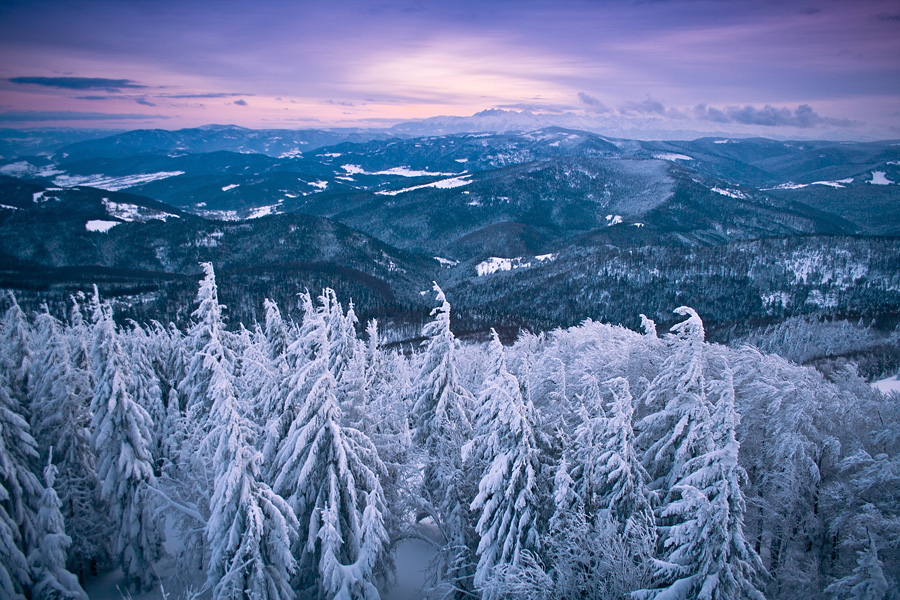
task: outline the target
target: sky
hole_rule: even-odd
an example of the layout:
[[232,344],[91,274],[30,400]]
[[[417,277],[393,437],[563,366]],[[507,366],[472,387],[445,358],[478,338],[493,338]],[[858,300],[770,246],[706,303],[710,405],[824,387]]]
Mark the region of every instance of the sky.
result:
[[442,115],[470,115],[486,109],[523,110],[645,137],[664,137],[668,131],[805,138],[900,139],[900,7],[895,0],[663,0],[449,1],[281,0],[252,2],[228,0],[0,0],[0,127],[180,128],[220,122],[254,128],[386,127],[400,122]]

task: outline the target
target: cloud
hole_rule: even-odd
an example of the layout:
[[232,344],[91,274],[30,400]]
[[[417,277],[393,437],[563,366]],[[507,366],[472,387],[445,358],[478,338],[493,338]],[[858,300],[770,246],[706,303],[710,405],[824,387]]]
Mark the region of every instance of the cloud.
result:
[[705,104],[698,104],[692,111],[695,118],[699,120],[704,120],[722,123],[728,123],[732,121],[723,111],[714,107],[709,107]]
[[340,106],[351,107],[355,106],[355,104],[351,102],[347,101],[338,101],[327,99],[324,104]]
[[84,112],[60,111],[12,111],[8,112],[0,112],[0,122],[76,121],[135,120],[168,119],[168,116],[160,115]]
[[241,93],[229,93],[197,93],[175,94],[170,94],[158,95],[161,97],[172,99],[206,99],[229,98],[239,96],[252,96],[255,94]]
[[72,99],[85,100],[94,100],[92,101],[101,100],[106,100],[119,98],[115,96],[103,95],[90,95],[86,96],[76,96]]
[[148,99],[142,98],[136,98],[135,101],[137,104],[147,106],[152,106],[150,107],[156,106],[156,104],[147,100]]
[[76,90],[82,90],[99,89],[112,91],[122,89],[133,89],[147,87],[138,84],[131,80],[125,79],[91,78],[77,77],[16,77],[8,79],[10,82],[18,84],[26,84]]
[[645,100],[638,102],[631,101],[626,103],[619,108],[619,111],[624,114],[656,114],[663,115],[666,111],[664,105],[648,96]]
[[606,113],[611,111],[601,100],[584,92],[578,92],[577,96],[582,103],[586,106],[588,111],[594,113]]
[[817,114],[809,105],[805,104],[792,111],[786,107],[775,107],[767,105],[760,109],[747,105],[740,107],[728,107],[724,110],[732,120],[737,123],[775,127],[794,127],[806,129],[824,125],[829,125],[841,127],[851,127],[860,123],[845,119],[836,119],[823,117]]
[[243,99],[239,99],[235,101],[234,100],[234,104],[240,106],[248,106],[247,102]]
[[519,103],[514,103],[512,104],[507,104],[497,105],[497,108],[506,109],[522,110],[534,113],[563,113],[572,110],[574,107],[562,104]]
[[883,21],[889,21],[900,22],[900,13],[890,14],[883,13],[876,15],[876,19]]

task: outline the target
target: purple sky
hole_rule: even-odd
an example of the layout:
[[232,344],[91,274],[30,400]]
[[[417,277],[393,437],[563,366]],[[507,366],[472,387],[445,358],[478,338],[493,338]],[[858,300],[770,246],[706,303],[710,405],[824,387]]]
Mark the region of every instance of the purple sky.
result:
[[753,0],[518,1],[462,0],[381,2],[357,0],[242,2],[232,1],[0,0],[0,127],[53,126],[172,129],[211,123],[233,123],[249,127],[376,127],[434,115],[468,115],[490,107],[572,114],[621,131],[690,131],[801,137],[900,138],[900,7],[895,0],[810,0],[806,2]]

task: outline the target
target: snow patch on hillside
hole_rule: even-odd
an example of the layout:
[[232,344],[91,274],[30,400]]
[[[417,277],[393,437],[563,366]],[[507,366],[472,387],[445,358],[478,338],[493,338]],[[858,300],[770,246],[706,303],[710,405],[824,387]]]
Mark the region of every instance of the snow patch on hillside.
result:
[[459,264],[459,260],[453,260],[435,256],[434,259],[443,267],[450,268],[455,266]]
[[900,381],[896,376],[877,381],[872,383],[872,386],[885,394],[892,393],[900,393]]
[[609,214],[611,215],[606,215],[607,226],[611,226],[619,224],[623,222],[623,217],[620,215],[615,215]]
[[866,183],[877,185],[888,185],[896,183],[886,178],[886,172],[882,171],[873,171],[872,176],[872,180],[870,180]]
[[385,195],[394,196],[406,192],[426,188],[449,189],[463,186],[471,183],[471,175],[465,175],[463,176],[441,180],[398,190],[386,191],[379,191],[375,193],[378,195]]
[[143,207],[130,203],[119,203],[111,201],[107,198],[103,198],[102,202],[109,215],[124,221],[130,222],[134,221],[145,222],[149,220],[160,220],[165,222],[169,218],[180,218],[179,216],[159,210]]
[[85,226],[87,231],[105,233],[115,226],[121,223],[118,221],[92,220],[87,221]]
[[691,157],[683,154],[667,152],[660,153],[654,153],[653,157],[657,159],[670,161],[683,160],[695,160]]
[[103,175],[62,175],[54,178],[54,184],[64,187],[86,186],[109,191],[116,191],[172,177],[183,175],[185,171],[170,171],[145,174],[140,174],[116,177],[111,177]]
[[[534,263],[531,261],[526,261],[525,257],[505,258],[495,257],[491,257],[486,260],[476,265],[476,272],[479,277],[493,274],[502,271],[509,271],[517,269],[531,267]],[[556,259],[556,254],[535,255],[532,260],[542,263],[546,261],[552,261]]]
[[817,181],[812,183],[811,185],[818,185],[831,187],[836,188],[844,188],[846,184],[851,184],[855,178],[851,177],[845,179],[833,181]]
[[747,199],[747,195],[739,190],[729,189],[723,189],[718,187],[714,187],[710,190],[721,195],[737,199]]
[[240,184],[231,184],[223,187],[220,189],[224,192],[226,192],[236,188],[240,186]]

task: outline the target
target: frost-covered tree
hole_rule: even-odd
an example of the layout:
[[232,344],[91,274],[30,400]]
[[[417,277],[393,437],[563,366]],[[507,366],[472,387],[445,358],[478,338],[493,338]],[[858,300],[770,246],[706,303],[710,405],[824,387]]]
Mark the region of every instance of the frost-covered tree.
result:
[[10,305],[4,315],[0,329],[0,367],[7,373],[8,383],[11,387],[11,392],[17,395],[24,393],[28,374],[32,360],[31,352],[32,346],[30,341],[31,331],[25,316],[12,292],[7,292]]
[[836,600],[883,600],[891,587],[884,571],[884,567],[878,555],[878,549],[874,538],[870,533],[867,545],[858,552],[857,566],[851,574],[838,580],[826,588],[825,592]]
[[414,441],[430,453],[436,454],[449,445],[458,449],[471,433],[469,412],[474,403],[473,395],[459,383],[460,378],[455,358],[456,340],[450,329],[450,306],[442,290],[435,282],[434,287],[439,305],[430,312],[434,319],[423,328],[423,335],[428,339],[420,370],[414,384],[415,401],[412,411],[415,429]]
[[152,444],[151,421],[147,411],[135,402],[129,392],[128,363],[113,322],[110,308],[105,306],[95,327],[93,354],[97,383],[91,407],[92,412],[93,444],[98,456],[97,469],[101,484],[101,497],[109,503],[111,520],[113,527],[113,553],[118,559],[129,581],[143,587],[148,587],[154,579],[153,564],[161,553],[160,529],[150,488],[156,485],[150,449]]
[[472,558],[475,536],[468,513],[471,500],[474,496],[467,488],[468,480],[461,458],[462,446],[472,434],[470,411],[475,398],[461,383],[456,357],[457,343],[450,329],[450,306],[439,286],[435,282],[434,289],[439,305],[430,312],[434,319],[424,326],[423,335],[427,337],[426,348],[412,390],[414,400],[410,416],[415,428],[413,441],[426,455],[420,498],[420,512],[429,515],[440,529],[443,539],[442,561],[436,574],[448,585],[464,594],[472,587],[474,571]]
[[633,411],[632,398],[627,380],[620,377],[606,382],[614,396],[609,408],[596,475],[600,482],[599,496],[599,508],[609,510],[611,518],[621,524],[623,533],[650,534],[653,528],[653,517],[650,495],[646,487],[648,478],[646,471],[641,464],[634,447],[632,424]]
[[28,558],[33,577],[32,597],[46,599],[89,600],[74,574],[66,570],[67,551],[71,546],[73,540],[66,534],[64,518],[60,511],[61,502],[54,488],[57,467],[52,463],[53,448],[49,450],[48,463],[44,470],[44,490],[41,497],[36,526],[38,537],[36,546],[31,552]]
[[298,525],[290,506],[259,479],[262,456],[254,446],[254,427],[237,400],[231,376],[221,364],[213,364],[208,390],[212,398],[210,421],[213,425],[207,440],[214,450],[215,485],[211,500],[210,516],[205,528],[211,554],[208,579],[215,599],[251,597],[287,600],[295,597],[289,579],[295,571],[295,562],[290,549],[296,538]]
[[202,429],[212,403],[206,390],[211,380],[212,363],[227,364],[229,373],[234,371],[235,356],[227,342],[229,337],[225,330],[222,313],[224,306],[219,304],[214,270],[211,263],[201,263],[206,277],[201,280],[196,298],[197,307],[192,314],[193,323],[183,341],[187,363],[186,373],[178,385],[179,393],[184,404],[185,415],[191,429]]
[[672,350],[658,374],[650,384],[644,402],[652,412],[640,421],[639,445],[645,449],[643,462],[653,481],[652,487],[668,490],[681,475],[684,466],[690,459],[713,451],[710,427],[710,405],[707,395],[707,385],[704,369],[706,353],[703,324],[694,309],[682,306],[674,312],[688,318],[672,327],[675,337]]
[[306,313],[303,326],[309,333],[310,360],[292,382],[302,393],[295,417],[274,458],[275,474],[273,489],[288,501],[299,520],[298,591],[308,594],[317,588],[320,595],[330,598],[378,598],[378,593],[374,583],[387,552],[388,537],[383,524],[386,508],[379,478],[384,468],[373,444],[364,434],[350,427],[343,427],[340,404],[335,394],[337,385],[329,365],[330,354],[327,318],[330,305],[327,296],[322,296],[319,308]]
[[78,365],[85,357],[71,357],[70,350],[82,352],[82,342],[72,342],[71,335],[82,335],[80,331],[64,332],[56,319],[44,311],[36,319],[38,333],[35,338],[41,342],[32,352],[36,359],[32,366],[29,382],[32,429],[39,444],[40,454],[46,458],[51,446],[59,477],[54,476],[61,504],[61,512],[73,541],[69,558],[69,569],[82,576],[93,570],[108,557],[108,534],[107,508],[100,498],[95,455],[91,440],[91,417],[90,407],[93,391],[88,370]]
[[32,582],[26,557],[36,542],[35,505],[43,490],[32,469],[38,458],[36,443],[31,435],[28,423],[21,413],[21,404],[14,398],[6,371],[0,371],[0,592],[3,597],[13,599],[23,599]]
[[541,529],[540,516],[541,498],[539,476],[541,470],[540,453],[535,427],[536,416],[533,406],[523,398],[518,381],[506,368],[504,351],[496,332],[492,330],[493,337],[490,346],[491,370],[480,397],[476,423],[476,437],[464,447],[467,460],[475,466],[485,465],[476,496],[469,508],[478,515],[476,531],[479,537],[477,552],[479,559],[474,578],[475,587],[483,587],[495,565],[504,564],[518,565],[524,551],[538,551]]
[[150,446],[154,461],[153,465],[159,465],[163,457],[163,438],[167,411],[160,383],[154,368],[154,359],[151,338],[145,329],[133,321],[129,330],[123,339],[130,363],[131,384],[130,391],[135,402],[146,410],[150,418],[150,428],[152,441]]
[[709,418],[705,446],[710,449],[693,457],[680,466],[674,486],[670,490],[659,512],[663,554],[656,567],[656,586],[637,595],[641,598],[659,600],[702,598],[708,600],[743,598],[761,600],[765,597],[757,588],[757,578],[765,571],[758,556],[743,534],[745,504],[740,484],[746,480],[746,474],[738,462],[739,446],[735,433],[738,418],[734,406],[734,393],[731,371],[726,367],[722,379],[715,382],[712,391],[718,398],[713,414]]

